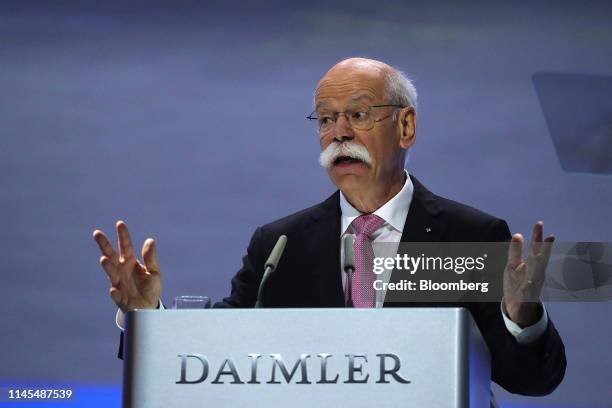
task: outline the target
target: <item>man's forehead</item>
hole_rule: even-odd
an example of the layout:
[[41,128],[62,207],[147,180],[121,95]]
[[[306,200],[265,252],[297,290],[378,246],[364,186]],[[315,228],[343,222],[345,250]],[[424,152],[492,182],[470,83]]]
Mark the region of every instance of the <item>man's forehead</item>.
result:
[[316,106],[317,109],[322,109],[335,107],[339,104],[354,105],[362,103],[373,103],[376,99],[373,95],[361,93],[359,94],[350,94],[345,97],[335,98],[315,98]]
[[318,108],[320,104],[330,104],[347,103],[367,101],[372,101],[384,97],[385,83],[381,70],[365,69],[357,69],[347,68],[345,69],[332,69],[322,78],[318,85],[315,95],[315,103]]

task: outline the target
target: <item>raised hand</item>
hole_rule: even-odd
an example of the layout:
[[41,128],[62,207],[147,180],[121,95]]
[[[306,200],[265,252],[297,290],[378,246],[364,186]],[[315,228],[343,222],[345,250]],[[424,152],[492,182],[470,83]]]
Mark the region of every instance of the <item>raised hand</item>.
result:
[[123,221],[118,221],[116,225],[119,244],[119,254],[115,251],[105,234],[99,230],[94,231],[93,236],[103,255],[100,259],[100,263],[111,281],[110,295],[113,300],[123,312],[135,309],[156,308],[160,297],[162,286],[162,275],[157,259],[155,241],[150,238],[144,242],[142,250],[143,265],[136,257],[127,226]]
[[551,234],[543,240],[543,222],[539,221],[535,225],[533,230],[532,239],[526,260],[522,259],[522,251],[524,240],[522,234],[513,234],[508,253],[508,260],[504,272],[504,302],[509,318],[520,326],[525,327],[536,323],[540,317],[539,299],[552,246],[555,239]]

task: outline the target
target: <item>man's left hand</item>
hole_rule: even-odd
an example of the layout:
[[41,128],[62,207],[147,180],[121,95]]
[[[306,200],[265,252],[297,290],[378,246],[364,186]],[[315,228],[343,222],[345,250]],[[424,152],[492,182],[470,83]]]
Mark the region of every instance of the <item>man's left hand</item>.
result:
[[543,240],[543,222],[539,221],[535,224],[527,258],[523,261],[522,250],[524,241],[523,236],[519,233],[513,235],[510,244],[507,263],[504,272],[504,306],[509,318],[523,328],[535,324],[541,317],[541,309],[539,299],[552,246],[555,239],[551,234]]

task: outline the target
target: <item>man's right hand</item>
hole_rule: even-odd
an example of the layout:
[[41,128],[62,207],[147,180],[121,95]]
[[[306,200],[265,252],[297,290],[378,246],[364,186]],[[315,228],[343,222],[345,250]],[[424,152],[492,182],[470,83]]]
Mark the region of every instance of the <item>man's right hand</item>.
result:
[[127,226],[123,221],[118,221],[116,225],[119,244],[119,254],[113,248],[105,234],[99,230],[94,231],[93,236],[103,255],[100,259],[100,263],[111,281],[110,295],[113,300],[124,313],[134,309],[157,308],[162,288],[162,274],[157,260],[155,242],[151,237],[144,242],[142,250],[143,265],[136,257]]

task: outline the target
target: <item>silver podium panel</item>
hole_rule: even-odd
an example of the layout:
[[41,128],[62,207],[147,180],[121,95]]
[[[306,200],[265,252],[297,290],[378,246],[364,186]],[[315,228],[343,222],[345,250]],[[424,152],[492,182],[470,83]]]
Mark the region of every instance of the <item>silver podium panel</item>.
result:
[[488,407],[490,395],[490,366],[489,353],[468,311],[461,308],[417,308],[339,309],[216,309],[194,310],[144,310],[127,313],[124,365],[123,406],[136,408],[181,407],[346,407]]

